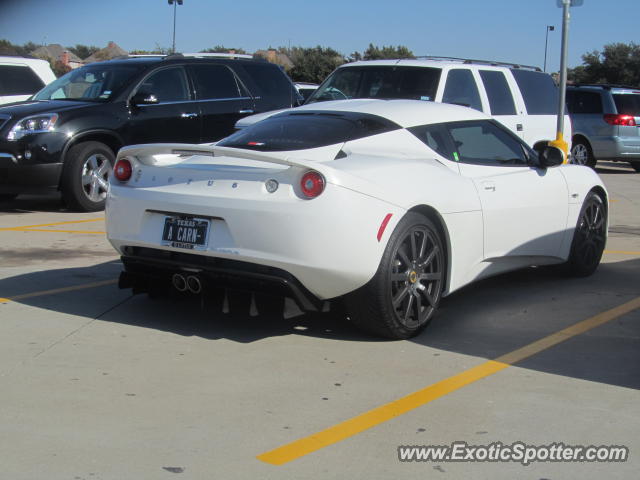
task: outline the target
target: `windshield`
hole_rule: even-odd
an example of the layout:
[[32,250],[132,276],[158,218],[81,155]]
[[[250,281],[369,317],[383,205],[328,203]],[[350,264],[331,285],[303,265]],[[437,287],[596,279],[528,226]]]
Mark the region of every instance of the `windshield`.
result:
[[264,151],[287,151],[308,149],[337,144],[352,140],[399,129],[398,125],[384,118],[373,115],[352,112],[314,111],[293,112],[277,115],[252,125],[235,133],[217,144],[221,146]]
[[434,101],[442,69],[425,67],[364,66],[366,67],[347,67],[338,69],[311,95],[306,104],[321,101],[337,100],[357,98],[401,99],[410,99]]
[[640,95],[636,94],[614,94],[613,96],[616,106],[618,113],[624,115],[640,116]]
[[71,71],[56,80],[37,93],[32,99],[37,100],[71,100],[94,101],[107,101],[122,88],[129,83],[132,77],[144,67],[140,65],[118,65],[100,64],[102,65],[87,66]]

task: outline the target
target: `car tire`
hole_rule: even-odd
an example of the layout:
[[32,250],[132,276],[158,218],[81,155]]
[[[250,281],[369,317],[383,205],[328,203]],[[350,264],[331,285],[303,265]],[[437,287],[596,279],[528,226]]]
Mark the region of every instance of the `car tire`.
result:
[[86,212],[103,210],[105,205],[109,175],[112,171],[115,160],[114,154],[110,148],[99,142],[89,141],[75,145],[69,149],[65,160],[65,164],[60,183],[60,187],[63,198],[68,207],[74,210]]
[[392,234],[375,275],[366,285],[347,296],[345,300],[348,317],[360,329],[379,336],[392,339],[405,339],[415,336],[428,325],[437,310],[445,283],[446,262],[442,237],[435,225],[427,217],[410,211],[401,220]]
[[575,164],[587,166],[595,170],[596,163],[598,161],[594,158],[592,150],[589,144],[584,140],[577,140],[573,142],[571,150],[572,158],[572,163]]
[[640,173],[640,162],[631,162],[630,164],[631,166],[635,171]]
[[580,211],[571,246],[569,258],[565,265],[565,272],[573,276],[585,277],[594,273],[600,262],[605,247],[607,224],[607,210],[602,198],[594,192],[590,192],[587,196]]

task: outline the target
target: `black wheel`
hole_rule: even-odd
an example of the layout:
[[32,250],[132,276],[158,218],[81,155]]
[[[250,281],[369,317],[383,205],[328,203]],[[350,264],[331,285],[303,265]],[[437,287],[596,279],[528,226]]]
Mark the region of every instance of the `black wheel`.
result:
[[640,162],[631,162],[630,164],[631,166],[635,171],[640,173]]
[[594,158],[592,150],[590,146],[586,141],[582,140],[576,140],[572,145],[571,151],[572,157],[572,163],[587,166],[591,168],[595,168],[596,163],[596,159]]
[[7,202],[11,201],[17,197],[19,195],[15,194],[0,194],[0,202]]
[[65,160],[65,165],[60,184],[63,197],[67,205],[72,209],[79,211],[96,211],[104,209],[108,185],[108,179],[115,161],[114,155],[110,148],[99,142],[90,141],[74,145],[69,151]]
[[378,269],[373,279],[364,286],[346,297],[347,312],[353,323],[362,329],[377,335],[394,339],[405,339],[414,336],[427,326],[437,309],[443,291],[446,265],[442,238],[433,223],[422,215],[410,212],[401,220],[391,236]]
[[581,210],[574,234],[569,259],[565,266],[569,274],[582,277],[591,275],[599,265],[606,244],[607,211],[602,198],[594,192],[590,192],[587,196]]

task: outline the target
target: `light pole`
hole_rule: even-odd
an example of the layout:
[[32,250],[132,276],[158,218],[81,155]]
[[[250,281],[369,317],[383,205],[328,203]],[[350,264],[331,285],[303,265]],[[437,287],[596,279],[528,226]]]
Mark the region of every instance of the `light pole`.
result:
[[545,44],[545,48],[544,63],[543,71],[546,72],[547,55],[548,47],[548,35],[550,31],[554,31],[555,27],[551,25],[546,26]]
[[172,53],[175,53],[175,43],[176,21],[176,15],[177,5],[181,5],[183,4],[183,0],[168,0],[168,4],[170,5],[174,5],[173,26],[173,36],[172,49]]

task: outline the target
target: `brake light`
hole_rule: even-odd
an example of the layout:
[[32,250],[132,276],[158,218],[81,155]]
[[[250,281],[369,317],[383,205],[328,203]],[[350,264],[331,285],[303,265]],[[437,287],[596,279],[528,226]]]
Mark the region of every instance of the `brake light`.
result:
[[611,114],[605,114],[604,117],[605,122],[611,125],[624,126],[636,126],[635,118],[631,115]]
[[302,176],[300,184],[302,192],[308,199],[314,198],[318,196],[323,192],[325,185],[325,181],[322,175],[315,171],[309,171]]
[[117,161],[114,168],[114,175],[116,179],[122,182],[126,182],[131,178],[132,174],[132,164],[128,159],[124,158]]

